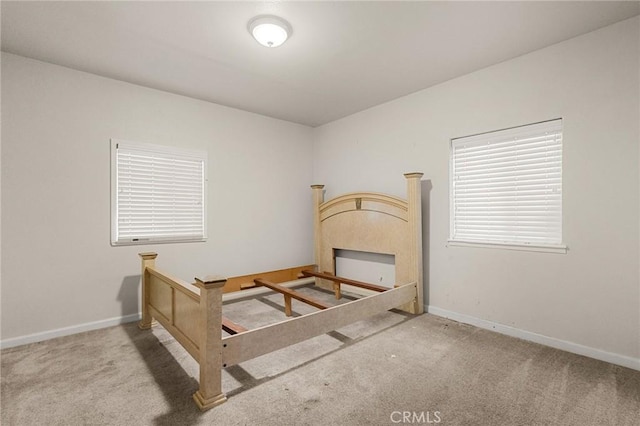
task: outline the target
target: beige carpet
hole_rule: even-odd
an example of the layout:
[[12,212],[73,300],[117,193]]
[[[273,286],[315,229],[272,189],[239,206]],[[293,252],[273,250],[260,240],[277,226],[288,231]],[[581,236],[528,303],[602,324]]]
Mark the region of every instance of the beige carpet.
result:
[[[201,414],[190,397],[197,388],[197,363],[160,327],[144,332],[129,324],[5,350],[1,354],[1,425],[368,425],[419,424],[474,425],[640,425],[640,372],[635,371],[464,325],[427,314],[414,317],[391,311],[373,318],[225,370],[223,387],[229,398],[225,404]],[[280,295],[242,302],[224,310],[235,320],[248,326],[282,319]],[[298,313],[308,308],[294,303]]]

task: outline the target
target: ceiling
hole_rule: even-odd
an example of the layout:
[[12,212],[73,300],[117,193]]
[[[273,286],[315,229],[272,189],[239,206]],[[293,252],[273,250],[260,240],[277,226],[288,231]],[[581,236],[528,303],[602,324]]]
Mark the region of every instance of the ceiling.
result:
[[[419,90],[640,14],[640,1],[479,2],[333,2],[329,1],[307,2],[94,2],[1,2],[1,44],[4,51],[112,78],[311,126],[317,126]],[[258,14],[275,14],[287,20],[293,26],[293,35],[283,46],[270,49],[260,46],[248,33],[247,22]]]

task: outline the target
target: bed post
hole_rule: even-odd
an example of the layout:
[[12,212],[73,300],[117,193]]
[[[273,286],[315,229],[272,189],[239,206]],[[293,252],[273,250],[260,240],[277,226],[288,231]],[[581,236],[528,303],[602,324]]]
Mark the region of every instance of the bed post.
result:
[[422,173],[408,173],[404,175],[407,180],[407,190],[408,218],[410,241],[410,281],[417,281],[416,298],[408,307],[411,314],[421,314],[424,312],[423,291],[423,267],[422,244],[421,182]]
[[[324,200],[324,190],[323,192],[324,185],[311,185],[313,193],[313,207],[314,229],[314,262],[318,269],[321,265],[321,235],[320,228],[321,224],[320,217],[320,206]],[[317,286],[321,279],[315,278],[316,284]],[[317,272],[323,272],[319,268]]]
[[141,300],[141,320],[138,324],[138,327],[143,330],[149,329],[157,323],[152,317],[149,311],[150,294],[149,283],[149,274],[146,267],[155,267],[155,260],[157,256],[157,253],[151,252],[145,253],[138,253],[142,260],[141,277],[142,281]]
[[226,282],[226,278],[209,276],[201,279],[196,277],[196,286],[200,288],[200,309],[199,370],[199,390],[192,396],[202,412],[226,401],[226,397],[222,390],[222,290]]

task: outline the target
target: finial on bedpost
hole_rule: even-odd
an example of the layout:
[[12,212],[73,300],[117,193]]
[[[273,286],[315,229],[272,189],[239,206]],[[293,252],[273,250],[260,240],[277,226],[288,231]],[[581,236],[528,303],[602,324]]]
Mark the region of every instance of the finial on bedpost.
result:
[[419,179],[425,174],[421,172],[412,172],[410,173],[405,173],[404,176],[408,179]]
[[420,314],[424,312],[423,289],[423,260],[421,239],[422,233],[421,179],[424,173],[418,172],[404,174],[407,180],[408,223],[410,227],[411,249],[410,264],[411,275],[410,280],[417,283],[416,299],[409,306],[410,312],[414,314]]
[[195,285],[200,288],[200,333],[198,345],[199,349],[199,388],[192,397],[201,411],[207,410],[226,401],[226,397],[222,390],[222,289],[228,280],[222,276],[207,276],[203,278],[195,278]]
[[[315,184],[317,185],[311,185],[313,193],[313,209],[314,231],[314,261],[315,265],[319,268],[321,267],[321,247],[320,224],[320,206],[324,201],[324,185]],[[318,284],[319,279],[316,277],[316,284]]]
[[138,327],[143,330],[149,329],[156,324],[151,315],[148,308],[150,300],[149,281],[149,273],[146,267],[155,268],[155,260],[158,254],[154,252],[146,252],[138,254],[142,260],[141,275],[142,284],[141,299],[141,321],[138,323]]
[[227,283],[227,278],[220,276],[210,275],[202,278],[195,277],[195,281],[197,282],[194,284],[200,288],[215,288],[222,287]]

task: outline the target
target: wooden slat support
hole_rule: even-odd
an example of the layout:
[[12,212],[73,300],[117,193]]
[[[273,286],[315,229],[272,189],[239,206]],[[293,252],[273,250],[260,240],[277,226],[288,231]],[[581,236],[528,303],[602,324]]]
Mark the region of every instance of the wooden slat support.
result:
[[339,283],[351,285],[357,287],[366,289],[378,292],[384,292],[389,290],[389,288],[382,286],[358,281],[336,276],[332,274],[326,273],[321,273],[307,270],[303,270],[302,274],[307,277],[316,277],[332,281],[335,283]]
[[247,275],[232,277],[228,278],[227,283],[223,290],[224,294],[246,289],[255,288],[253,281],[259,278],[268,280],[275,283],[283,283],[297,279],[302,270],[307,269],[311,269],[314,265],[303,265],[284,269],[256,273]]
[[288,317],[292,316],[292,300],[291,296],[287,295],[284,295],[285,309],[285,315]]
[[[336,300],[340,300],[342,298],[341,287],[341,283],[338,281],[333,281],[332,285],[335,297]],[[326,271],[322,272],[325,274],[332,275],[330,272]]]
[[226,332],[232,335],[248,331],[246,328],[234,322],[223,316],[222,319],[222,329]]
[[308,304],[322,310],[331,307],[318,300],[295,291],[283,286],[261,279],[253,280],[257,285],[266,287],[271,289],[284,295],[285,301],[285,313],[287,316],[291,316],[291,300],[292,298]]
[[336,300],[340,300],[342,296],[341,291],[341,284],[340,282],[334,281],[333,284],[333,288]]

